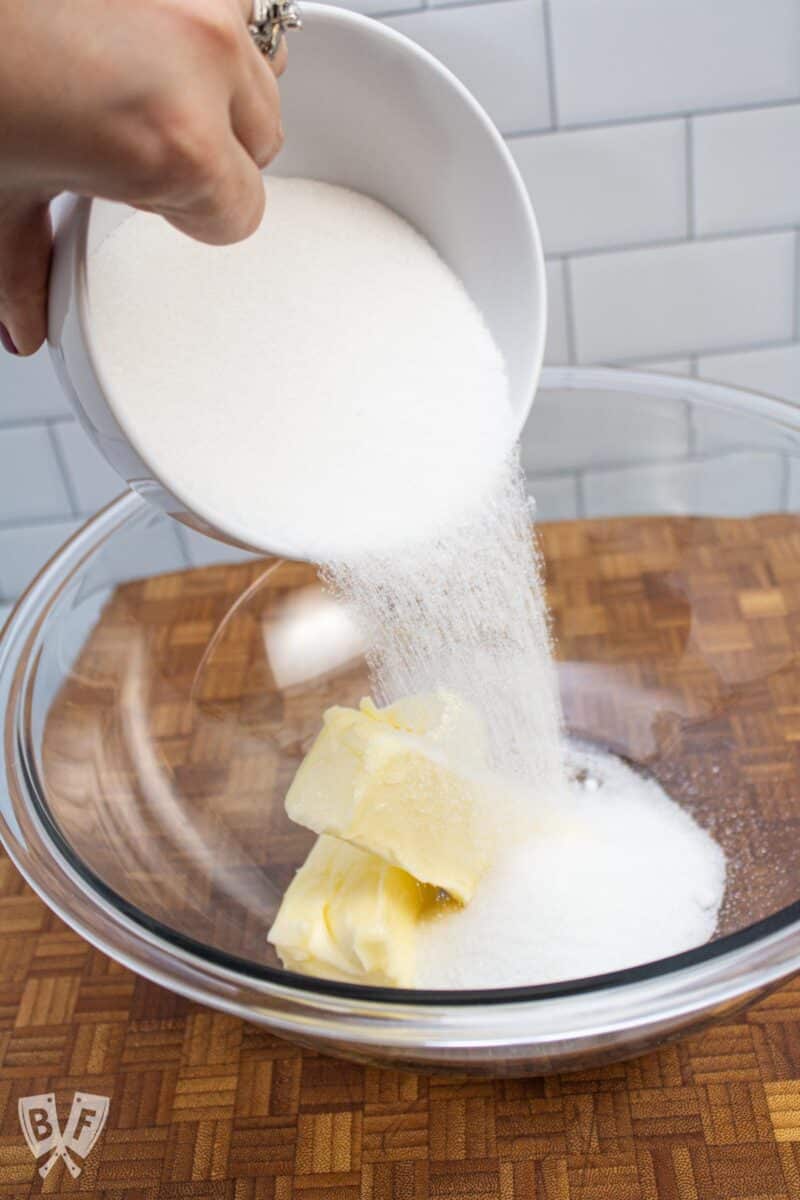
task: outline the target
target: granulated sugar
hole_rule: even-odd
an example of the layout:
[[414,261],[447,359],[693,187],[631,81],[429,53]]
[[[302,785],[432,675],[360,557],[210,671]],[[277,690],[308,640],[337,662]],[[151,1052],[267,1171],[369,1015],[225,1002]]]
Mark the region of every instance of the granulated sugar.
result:
[[311,180],[269,178],[266,217],[257,233],[240,245],[213,248],[192,241],[155,216],[137,213],[113,232],[88,260],[88,289],[96,351],[118,419],[141,452],[187,504],[261,549],[279,549],[317,561],[426,536],[477,496],[514,441],[504,363],[485,324],[461,283],[424,238],[388,208],[361,194]]
[[521,779],[537,793],[558,793],[562,784],[561,718],[538,557],[531,527],[531,512],[516,455],[510,456],[497,473],[489,490],[479,495],[477,503],[438,535],[400,555],[390,551],[359,556],[326,565],[326,577],[350,608],[365,635],[372,677],[380,701],[389,703],[399,697],[444,688],[468,698],[487,720],[493,768]]
[[453,989],[516,986],[577,979],[650,962],[706,942],[713,935],[725,885],[725,858],[718,844],[652,780],[644,778],[611,755],[576,749],[569,753],[570,788],[555,806],[532,796],[534,825],[530,837],[498,858],[467,907],[434,918],[419,928],[417,983],[419,987]]

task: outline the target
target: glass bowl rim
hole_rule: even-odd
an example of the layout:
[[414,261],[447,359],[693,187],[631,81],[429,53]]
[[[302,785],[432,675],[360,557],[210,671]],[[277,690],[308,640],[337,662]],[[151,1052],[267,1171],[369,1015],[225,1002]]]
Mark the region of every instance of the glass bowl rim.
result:
[[[660,1002],[691,1007],[690,994],[705,1003],[720,1003],[781,978],[800,966],[800,900],[748,926],[699,947],[649,963],[583,979],[510,988],[439,991],[382,988],[317,979],[241,959],[198,942],[154,920],[114,892],[75,855],[52,816],[36,776],[35,757],[24,722],[28,707],[27,686],[35,669],[38,630],[74,574],[119,529],[150,508],[140,496],[131,491],[119,497],[87,521],[48,561],[15,606],[0,637],[0,706],[4,711],[3,763],[6,786],[0,790],[0,837],[17,868],[49,907],[90,942],[140,974],[192,998],[246,1016],[253,1006],[271,996],[283,1014],[273,1013],[273,1023],[294,1031],[308,1027],[308,1011],[352,1017],[368,1034],[375,1018],[423,1022],[425,1036],[434,1037],[445,1013],[460,1024],[455,1014],[544,1012],[550,1002],[571,1002],[571,1020],[578,1022],[618,1011],[617,999],[624,995],[629,1017],[634,993],[642,1013],[657,1014]],[[629,392],[677,401],[697,400],[713,407],[746,413],[800,434],[800,411],[790,403],[749,391],[686,377],[613,368],[549,367],[543,369],[539,387],[551,390]]]

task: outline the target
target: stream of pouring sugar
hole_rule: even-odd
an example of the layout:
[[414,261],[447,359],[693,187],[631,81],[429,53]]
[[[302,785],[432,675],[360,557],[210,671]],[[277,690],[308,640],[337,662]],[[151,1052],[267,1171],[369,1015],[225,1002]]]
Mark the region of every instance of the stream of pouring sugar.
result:
[[408,695],[447,687],[470,700],[483,713],[488,725],[494,768],[515,776],[538,791],[558,787],[563,777],[562,724],[539,559],[532,533],[530,508],[516,452],[498,470],[488,491],[474,507],[432,537],[388,552],[375,552],[326,565],[323,576],[335,592],[348,604],[370,647],[368,658],[378,701],[387,703]]

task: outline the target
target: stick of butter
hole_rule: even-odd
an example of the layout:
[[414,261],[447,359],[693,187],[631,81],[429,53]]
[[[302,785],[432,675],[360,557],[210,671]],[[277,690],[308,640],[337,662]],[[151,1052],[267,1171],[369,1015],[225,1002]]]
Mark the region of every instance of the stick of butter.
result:
[[323,728],[297,772],[286,798],[286,810],[290,818],[318,833],[332,835],[372,853],[422,882],[441,889],[463,904],[469,901],[491,858],[486,787],[472,770],[485,762],[485,739],[479,717],[465,702],[444,692],[428,697],[413,697],[380,711],[368,700],[357,710],[334,706],[324,714]]
[[402,870],[369,853],[335,838],[320,836],[288,888],[269,936],[287,969],[324,978],[386,986],[415,986],[415,924],[425,908],[436,903],[436,890],[422,885]]
[[489,754],[488,735],[485,721],[478,711],[458,694],[441,689],[434,692],[408,696],[382,709],[377,708],[371,699],[366,698],[361,701],[359,710],[392,727],[425,738],[426,742],[436,747],[461,771],[486,770]]

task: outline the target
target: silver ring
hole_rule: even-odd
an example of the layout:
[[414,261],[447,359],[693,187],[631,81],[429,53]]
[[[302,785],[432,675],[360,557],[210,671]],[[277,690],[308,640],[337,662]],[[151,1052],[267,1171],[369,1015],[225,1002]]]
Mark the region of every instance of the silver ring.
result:
[[253,0],[251,20],[248,27],[256,47],[271,59],[276,55],[280,48],[285,30],[302,28],[302,16],[295,0]]

